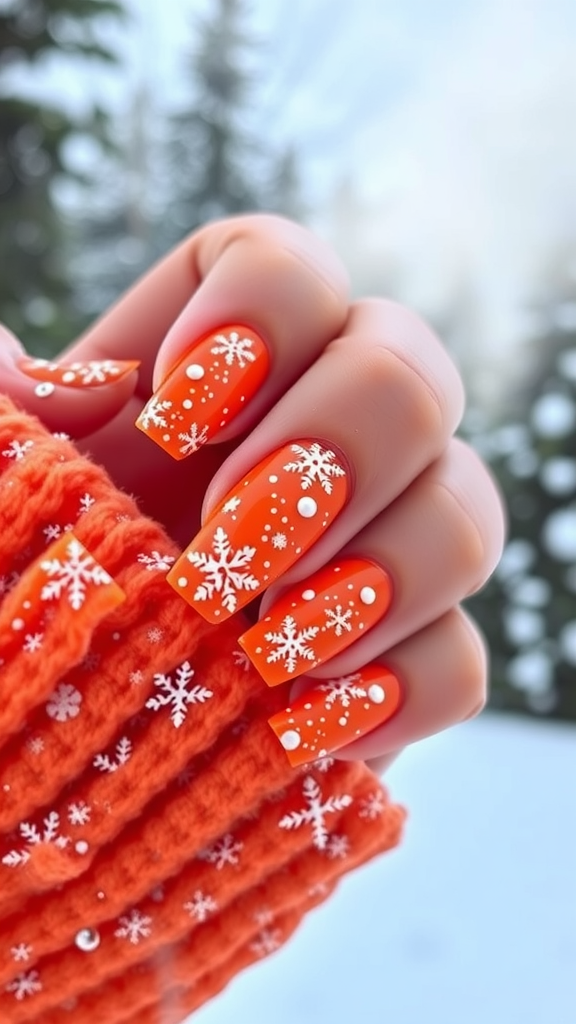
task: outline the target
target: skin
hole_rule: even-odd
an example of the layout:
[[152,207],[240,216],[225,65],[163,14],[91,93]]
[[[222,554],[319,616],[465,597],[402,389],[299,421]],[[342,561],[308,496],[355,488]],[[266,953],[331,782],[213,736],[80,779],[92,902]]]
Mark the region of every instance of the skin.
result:
[[[501,556],[505,527],[501,500],[488,470],[471,448],[454,436],[464,409],[464,390],[455,366],[433,331],[410,310],[382,298],[349,302],[347,274],[334,253],[319,239],[296,224],[277,217],[258,215],[218,221],[193,234],[154,268],[62,355],[61,360],[140,359],[141,369],[120,382],[82,393],[59,387],[48,400],[34,395],[35,382],[20,372],[15,363],[25,354],[16,337],[0,327],[0,372],[3,390],[52,429],[66,432],[107,469],[117,484],[139,497],[142,510],[158,519],[181,546],[190,542],[216,502],[267,453],[298,437],[320,438],[338,446],[348,463],[355,483],[351,499],[334,524],[310,550],[263,594],[261,615],[286,586],[304,578],[341,553],[370,557],[390,571],[394,582],[394,601],[389,615],[351,648],[286,688],[286,702],[316,679],[351,673],[376,658],[392,668],[402,681],[405,702],[395,718],[337,753],[338,758],[362,758],[382,772],[405,746],[473,716],[485,705],[488,662],[484,640],[459,602],[483,586]],[[141,407],[199,336],[228,323],[244,323],[257,330],[270,349],[271,371],[258,393],[216,439],[182,462],[175,462],[133,426]],[[238,613],[239,634],[250,625],[245,614]]]

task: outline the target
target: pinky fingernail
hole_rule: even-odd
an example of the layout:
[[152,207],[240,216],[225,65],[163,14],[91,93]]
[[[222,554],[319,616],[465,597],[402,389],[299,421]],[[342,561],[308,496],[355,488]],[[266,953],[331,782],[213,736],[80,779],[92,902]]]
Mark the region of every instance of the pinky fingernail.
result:
[[46,397],[53,393],[55,386],[77,389],[92,389],[116,383],[138,368],[140,362],[136,360],[106,360],[78,361],[66,365],[39,358],[27,358],[19,361],[18,367],[26,375],[39,382],[35,390],[38,397]]
[[296,699],[289,707],[270,718],[269,723],[283,747],[292,766],[297,766],[323,757],[338,750],[381,725],[392,717],[400,706],[402,693],[398,679],[390,670],[379,664],[371,664],[352,674],[323,681]]

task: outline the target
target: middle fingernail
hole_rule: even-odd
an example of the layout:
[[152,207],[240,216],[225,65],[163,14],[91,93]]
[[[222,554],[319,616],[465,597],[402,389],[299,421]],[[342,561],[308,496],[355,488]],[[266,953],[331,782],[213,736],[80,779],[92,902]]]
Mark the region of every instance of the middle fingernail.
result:
[[287,444],[269,455],[248,473],[226,496],[166,577],[171,586],[209,622],[219,622],[229,617],[267,588],[305,552],[331,524],[347,502],[350,491],[350,475],[342,456],[322,442],[307,439]]
[[240,325],[233,325],[203,336],[177,365],[144,407],[135,425],[174,458],[180,460],[195,452],[229,423],[246,405],[259,388],[267,375],[270,361],[266,345],[254,331]]

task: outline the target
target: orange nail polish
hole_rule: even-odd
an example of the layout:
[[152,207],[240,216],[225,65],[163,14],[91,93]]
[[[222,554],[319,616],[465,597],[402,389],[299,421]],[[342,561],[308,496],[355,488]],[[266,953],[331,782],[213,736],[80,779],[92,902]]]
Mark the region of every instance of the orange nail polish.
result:
[[343,747],[381,725],[397,711],[401,702],[401,687],[395,675],[381,664],[370,664],[354,674],[323,681],[294,701],[291,706],[271,717],[269,723],[284,749],[291,764],[297,766],[323,757]]
[[390,575],[372,562],[358,557],[333,562],[290,589],[271,607],[267,615],[239,638],[239,643],[268,685],[273,686],[311,670],[331,658],[354,642],[387,613],[391,602],[392,588]]
[[47,397],[53,393],[56,386],[77,389],[91,389],[118,382],[139,367],[140,362],[135,360],[110,360],[75,362],[65,365],[43,359],[27,358],[19,361],[18,366],[23,373],[40,382],[34,391],[38,397]]
[[266,345],[254,331],[238,324],[210,333],[201,338],[177,365],[143,409],[135,425],[174,458],[180,460],[195,452],[222,429],[242,410],[264,381],[269,369],[269,357]]
[[287,445],[269,455],[229,492],[166,577],[171,586],[209,622],[223,621],[253,599],[296,561],[331,524],[345,504],[349,493],[349,474],[341,456],[321,442],[302,440]]

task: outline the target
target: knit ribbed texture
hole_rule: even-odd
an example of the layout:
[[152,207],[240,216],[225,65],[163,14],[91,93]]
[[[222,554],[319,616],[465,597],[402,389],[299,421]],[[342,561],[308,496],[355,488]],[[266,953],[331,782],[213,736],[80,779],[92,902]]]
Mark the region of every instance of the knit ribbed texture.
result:
[[103,470],[81,455],[67,438],[52,435],[0,395],[0,1021],[89,1024],[177,1024],[230,982],[238,972],[282,946],[309,910],[328,897],[343,874],[399,842],[405,811],[390,804],[379,782],[364,764],[324,760],[304,769],[293,770],[266,720],[286,703],[282,688],[268,689],[238,647],[235,619],[211,627],[174,592],[164,578],[180,552],[158,524],[141,515],[135,501],[115,488]]

